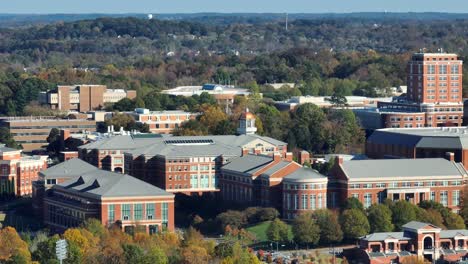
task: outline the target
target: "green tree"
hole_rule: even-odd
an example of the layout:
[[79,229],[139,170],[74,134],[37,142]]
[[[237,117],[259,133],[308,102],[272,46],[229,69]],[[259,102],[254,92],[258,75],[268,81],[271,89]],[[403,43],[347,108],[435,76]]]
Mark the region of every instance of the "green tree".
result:
[[1,127],[0,130],[0,142],[6,146],[12,148],[14,148],[18,149],[19,147],[19,146],[13,138],[8,129],[4,127]]
[[124,244],[122,245],[123,253],[127,264],[128,263],[143,264],[145,259],[144,257],[145,255],[143,249],[137,245],[133,244]]
[[444,218],[444,219],[446,227],[450,230],[457,229],[465,229],[465,226],[463,218],[459,215],[455,213],[451,212]]
[[292,232],[294,236],[294,239],[298,244],[315,245],[319,242],[320,234],[319,226],[315,222],[311,214],[299,214],[294,220],[292,226]]
[[374,204],[368,208],[368,221],[370,224],[370,230],[372,233],[377,232],[389,232],[393,231],[394,225],[393,227],[392,220],[392,213],[389,207],[384,204]]
[[56,128],[52,128],[47,139],[48,144],[47,149],[50,153],[54,153],[57,156],[61,149],[60,135],[60,131]]
[[337,214],[327,209],[321,209],[314,211],[314,215],[313,215],[320,230],[320,245],[328,245],[331,243],[340,243],[343,238],[343,232]]
[[124,98],[113,104],[112,109],[118,111],[133,111],[135,108],[135,101],[132,100],[128,98]]
[[278,242],[283,241],[288,241],[288,231],[289,233],[288,225],[284,223],[284,222],[277,218],[271,222],[266,231],[267,238],[272,241]]
[[349,240],[353,240],[357,238],[368,234],[370,230],[370,226],[367,218],[363,211],[359,209],[347,209],[342,213],[341,218],[341,226],[343,230],[344,236]]
[[351,197],[346,199],[343,208],[344,210],[351,209],[357,209],[363,211],[364,211],[364,209],[363,205],[358,199],[354,197]]
[[392,206],[390,208],[392,212],[392,221],[395,226],[395,230],[401,230],[402,226],[411,221],[413,221],[417,219],[416,212],[416,206],[406,201],[402,200],[401,200],[397,202]]

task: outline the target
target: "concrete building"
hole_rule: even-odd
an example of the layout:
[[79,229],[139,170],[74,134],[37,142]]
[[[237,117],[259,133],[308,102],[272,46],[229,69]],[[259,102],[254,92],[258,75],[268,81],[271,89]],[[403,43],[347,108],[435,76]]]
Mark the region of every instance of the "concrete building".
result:
[[128,113],[133,116],[137,123],[147,124],[151,133],[164,134],[169,134],[179,127],[186,121],[195,119],[199,114],[197,113],[192,113],[178,110],[170,111],[151,111],[147,109],[137,108],[134,112]]
[[107,103],[114,103],[124,98],[132,99],[136,97],[136,91],[126,91],[122,89],[109,89],[104,85],[86,85],[69,85],[59,86],[55,89],[47,92],[41,93],[39,100],[41,104],[49,105],[52,109],[56,109],[66,111],[74,110],[80,112],[85,112],[102,108]]
[[468,173],[461,163],[441,158],[411,159],[362,160],[344,161],[338,156],[330,173],[328,194],[329,198],[329,208],[339,208],[347,198],[356,197],[366,208],[376,203],[382,203],[385,199],[398,200],[406,200],[414,204],[427,200],[438,202],[456,212],[460,209],[461,193],[465,186]]
[[[156,187],[128,175],[100,170],[96,168],[88,172],[82,171],[79,175],[54,185],[45,191],[43,202],[43,222],[53,231],[62,231],[68,228],[79,226],[82,222],[89,218],[99,219],[104,226],[118,225],[126,232],[132,234],[136,229],[143,230],[151,234],[164,230],[174,230],[174,195],[166,192]],[[65,165],[77,165],[69,163]]]
[[47,169],[47,156],[22,156],[21,150],[14,149],[3,146],[5,145],[0,145],[0,195],[28,196],[32,195],[33,191],[32,185],[38,178],[40,171]]
[[217,101],[219,105],[231,105],[234,101],[235,96],[249,96],[251,92],[247,89],[215,84],[206,84],[202,86],[182,86],[167,90],[161,91],[163,93],[175,96],[182,96],[189,97],[195,95],[200,95],[205,92],[209,94],[214,96]]
[[366,155],[370,158],[376,159],[391,158],[443,158],[452,155],[455,162],[461,162],[466,168],[468,165],[468,127],[442,127],[440,128],[414,128],[410,129],[392,128],[375,130],[371,136],[366,140]]
[[54,117],[8,117],[0,118],[0,127],[6,127],[12,135],[14,140],[23,147],[24,152],[29,152],[36,149],[40,149],[45,147],[48,145],[47,138],[49,136],[51,129],[55,128],[60,129],[66,129],[71,132],[96,131],[96,122],[91,120],[81,119],[61,119]]
[[220,172],[220,167],[231,160],[250,153],[258,154],[271,155],[278,152],[285,157],[287,149],[287,144],[269,137],[264,137],[254,134],[255,126],[247,127],[246,123],[252,125],[255,117],[250,112],[241,118],[245,126],[240,125],[239,132],[246,132],[239,135],[177,136],[145,135],[119,136],[99,141],[79,147],[79,157],[103,169],[127,173],[171,192],[197,193],[218,191],[217,182]]
[[[376,128],[421,127],[461,126],[463,119],[462,76],[462,62],[456,54],[450,54],[449,53],[415,53],[408,63],[407,70],[407,93],[405,97],[397,97],[391,102],[378,102],[377,109],[368,109],[367,112],[361,110],[355,111],[356,115],[361,119],[364,125],[368,123],[375,124],[375,121],[369,123],[364,119],[369,118],[380,120],[380,127]],[[371,129],[375,128],[370,126],[364,128]]]
[[[294,109],[301,104],[310,103],[314,104],[322,108],[329,108],[334,106],[330,101],[330,96],[294,96],[288,100],[275,102],[275,106],[278,110],[285,111],[289,111]],[[372,107],[376,107],[378,101],[388,102],[392,102],[392,97],[376,98],[372,98],[360,96],[346,96],[347,104],[348,108]]]
[[356,248],[344,250],[343,255],[353,263],[386,264],[399,262],[400,263],[404,262],[407,257],[416,256],[422,261],[436,263],[440,260],[449,263],[460,263],[465,257],[468,251],[468,230],[445,230],[432,224],[414,221],[404,224],[401,232],[389,232],[375,233],[359,238],[359,244]]

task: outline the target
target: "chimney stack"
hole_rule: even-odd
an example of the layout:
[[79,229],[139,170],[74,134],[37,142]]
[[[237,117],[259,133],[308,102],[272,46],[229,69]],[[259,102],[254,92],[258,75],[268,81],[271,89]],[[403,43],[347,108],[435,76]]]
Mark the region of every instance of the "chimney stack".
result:
[[306,162],[310,162],[310,153],[304,150],[302,151],[300,151],[299,155],[299,159],[298,159],[300,164],[302,165]]
[[449,161],[453,162],[454,160],[454,153],[452,152],[446,152],[445,154],[445,158]]
[[291,162],[293,161],[293,153],[291,152],[286,152],[285,155],[285,160]]
[[282,157],[282,156],[281,154],[276,152],[276,153],[273,154],[273,160],[276,162],[281,161]]

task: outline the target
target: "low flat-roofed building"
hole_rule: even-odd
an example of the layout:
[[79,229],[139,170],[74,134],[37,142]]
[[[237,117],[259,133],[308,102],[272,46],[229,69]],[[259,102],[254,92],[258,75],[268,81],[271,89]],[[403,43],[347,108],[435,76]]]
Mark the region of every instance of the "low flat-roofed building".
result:
[[[293,96],[288,100],[275,102],[275,106],[280,110],[292,110],[301,104],[310,103],[314,104],[321,108],[329,108],[334,106],[330,100],[331,96]],[[393,97],[374,98],[359,96],[346,96],[347,103],[346,108],[365,107],[376,107],[378,101],[391,102]]]
[[154,233],[164,230],[174,230],[174,195],[128,175],[96,169],[91,171],[82,173],[78,176],[57,184],[45,191],[43,202],[43,221],[53,231],[59,232],[72,227],[77,227],[89,218],[97,218],[104,226],[118,225],[126,232],[132,234],[137,229],[142,229],[149,233]]
[[454,157],[454,161],[463,163],[464,167],[468,166],[468,127],[440,127],[438,128],[413,128],[409,129],[403,128],[391,128],[375,130],[366,141],[366,155],[370,158],[376,159],[389,158],[429,158],[446,157],[447,153],[453,153]]
[[134,112],[128,114],[132,115],[137,123],[147,124],[151,133],[162,134],[168,134],[172,133],[175,129],[179,128],[184,122],[195,119],[200,113],[192,113],[184,111],[178,110],[155,111],[151,111],[148,109],[141,108],[137,108]]
[[90,131],[91,132],[96,131],[96,122],[92,120],[80,119],[62,119],[54,117],[4,117],[0,119],[0,126],[7,128],[16,142],[21,145],[25,152],[30,152],[33,150],[44,148],[48,146],[47,138],[53,128],[70,130],[69,131],[73,133],[76,132]]
[[373,233],[359,238],[359,245],[355,248],[343,250],[343,255],[353,263],[361,263],[378,264],[376,263],[388,264],[398,262],[405,262],[405,258],[417,256],[421,261],[424,260],[428,262],[437,263],[438,260],[444,260],[445,262],[456,263],[463,260],[468,252],[468,230],[464,229],[456,230],[445,230],[432,224],[415,221],[412,221],[402,226],[402,232],[389,232]]
[[356,198],[367,208],[373,204],[382,203],[387,199],[394,200],[406,200],[414,204],[427,200],[438,202],[456,212],[460,210],[462,190],[464,190],[468,173],[461,163],[457,163],[452,160],[440,158],[408,159],[357,160],[343,161],[342,157],[337,157],[334,166],[330,171],[329,184],[329,205],[333,208],[338,208],[344,203],[346,199],[352,197]]

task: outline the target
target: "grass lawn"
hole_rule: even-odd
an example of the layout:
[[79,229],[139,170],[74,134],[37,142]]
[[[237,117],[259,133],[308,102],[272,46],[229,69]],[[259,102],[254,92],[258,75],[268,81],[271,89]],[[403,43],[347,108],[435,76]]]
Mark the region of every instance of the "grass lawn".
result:
[[[267,237],[266,232],[269,226],[271,221],[265,221],[249,227],[245,229],[248,231],[256,235],[257,242],[261,242],[268,241]],[[288,235],[289,240],[292,240],[293,236],[291,227],[292,226],[288,225],[289,230]]]

